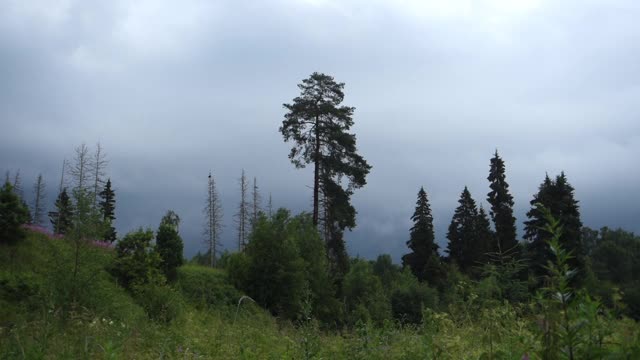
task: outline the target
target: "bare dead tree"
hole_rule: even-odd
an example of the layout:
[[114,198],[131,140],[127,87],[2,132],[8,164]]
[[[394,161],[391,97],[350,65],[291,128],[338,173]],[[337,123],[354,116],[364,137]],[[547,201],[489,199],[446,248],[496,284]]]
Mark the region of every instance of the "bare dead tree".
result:
[[272,195],[273,194],[269,193],[269,198],[267,208],[269,218],[271,218],[273,214],[273,210]]
[[217,190],[215,180],[210,171],[208,178],[208,195],[206,205],[204,210],[206,218],[205,233],[206,238],[205,241],[209,249],[210,263],[210,267],[215,267],[217,249],[219,245],[220,237],[222,230],[222,224],[223,210]]
[[18,169],[14,177],[13,185],[14,193],[21,199],[23,199],[23,194],[24,196],[22,185],[20,173],[20,169]]
[[249,209],[249,205],[246,198],[248,190],[248,185],[245,174],[244,170],[243,168],[241,178],[239,179],[240,189],[240,193],[241,197],[240,202],[238,206],[238,211],[235,216],[238,232],[238,247],[239,251],[243,251],[247,243],[247,234],[249,215],[248,211]]
[[251,222],[251,226],[252,230],[254,229],[257,224],[259,213],[261,211],[260,206],[261,201],[261,197],[259,193],[259,189],[257,185],[257,180],[255,176],[253,180],[252,199],[252,205]]
[[75,153],[73,161],[68,168],[68,174],[71,178],[73,188],[76,190],[85,191],[87,190],[92,163],[91,155],[89,153],[89,149],[84,143],[75,148]]
[[43,178],[42,174],[39,174],[36,181],[34,185],[34,194],[33,213],[32,220],[34,224],[38,225],[42,225],[43,221],[43,217],[45,213],[45,208],[46,188],[45,190],[46,185]]
[[61,175],[59,189],[58,193],[61,193],[64,187],[64,177],[66,169],[67,162],[66,159],[63,159],[63,161]]
[[93,157],[91,164],[93,167],[92,171],[93,181],[93,194],[94,200],[93,204],[94,208],[97,204],[98,196],[101,188],[105,185],[106,168],[109,162],[106,158],[106,154],[103,149],[100,143],[98,141]]

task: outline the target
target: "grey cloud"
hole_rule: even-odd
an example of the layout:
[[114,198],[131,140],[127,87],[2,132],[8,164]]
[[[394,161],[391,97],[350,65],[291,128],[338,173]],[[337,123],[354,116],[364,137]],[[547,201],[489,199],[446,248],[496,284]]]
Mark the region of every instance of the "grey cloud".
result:
[[217,176],[225,212],[225,247],[235,248],[233,216],[237,200],[237,179],[242,168],[257,178],[265,199],[271,191],[276,205],[299,211],[310,210],[310,170],[295,170],[287,158],[288,149],[277,130],[284,112],[280,105],[298,95],[297,83],[314,71],[323,71],[346,83],[346,103],[356,107],[355,126],[360,152],[374,166],[366,186],[355,194],[354,203],[358,211],[358,227],[346,235],[350,253],[368,257],[387,251],[397,260],[404,251],[417,190],[424,184],[432,203],[438,240],[444,248],[446,229],[463,186],[468,185],[475,199],[486,204],[488,161],[496,147],[506,161],[520,230],[531,198],[545,175],[566,171],[580,201],[586,226],[619,226],[638,232],[640,219],[637,157],[640,152],[640,122],[638,118],[640,30],[635,21],[640,13],[636,2],[533,2],[484,1],[469,9],[466,2],[319,1],[193,2],[60,1],[45,6],[33,0],[0,4],[0,143],[0,169],[21,169],[25,182],[31,182],[39,172],[44,172],[52,199],[63,157],[70,158],[76,144],[102,142],[111,160],[110,173],[118,195],[117,225],[121,233],[142,226],[156,227],[164,210],[175,209],[182,217],[188,256],[201,247],[202,209],[209,169]]

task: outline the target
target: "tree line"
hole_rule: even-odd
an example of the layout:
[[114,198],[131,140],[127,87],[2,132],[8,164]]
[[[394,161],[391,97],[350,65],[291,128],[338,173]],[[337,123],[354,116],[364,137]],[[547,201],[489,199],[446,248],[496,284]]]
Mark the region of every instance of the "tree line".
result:
[[[354,324],[362,319],[380,322],[392,317],[409,321],[421,321],[423,308],[455,303],[458,296],[467,297],[455,288],[468,281],[484,284],[496,298],[517,302],[527,301],[552,281],[549,264],[557,259],[557,253],[548,240],[557,234],[557,245],[569,253],[564,264],[577,272],[569,281],[574,288],[585,287],[604,296],[614,286],[623,285],[631,290],[622,295],[628,305],[637,297],[638,281],[621,275],[622,271],[605,270],[622,246],[638,243],[635,235],[611,237],[608,231],[594,234],[582,226],[578,203],[574,196],[574,189],[563,172],[554,178],[546,176],[530,203],[523,242],[517,238],[512,196],[506,178],[505,162],[496,151],[490,161],[488,180],[487,210],[477,204],[467,187],[463,189],[447,232],[447,246],[441,255],[435,240],[432,215],[427,190],[419,188],[407,245],[410,251],[402,257],[402,266],[394,265],[389,256],[381,256],[374,261],[350,258],[346,250],[344,232],[355,227],[357,211],[351,203],[353,193],[364,185],[372,166],[357,152],[356,135],[350,132],[355,108],[343,105],[345,85],[324,74],[314,73],[299,85],[300,95],[282,106],[287,110],[279,129],[285,141],[294,143],[288,157],[296,168],[313,166],[313,205],[310,213],[295,215],[285,209],[274,210],[270,195],[267,208],[263,209],[256,177],[251,184],[243,170],[239,181],[240,199],[235,216],[238,252],[220,252],[223,213],[215,177],[209,173],[204,211],[206,253],[197,255],[194,261],[226,269],[231,282],[275,314],[294,319],[306,313],[332,324]],[[55,211],[49,213],[54,231],[76,241],[79,257],[81,240],[91,237],[113,242],[117,238],[113,222],[115,218],[115,196],[110,179],[105,180],[107,160],[100,146],[92,153],[84,144],[77,148],[72,163],[64,162]],[[182,241],[179,235],[180,216],[169,210],[155,234],[149,229],[140,229],[125,235],[117,244],[114,265],[110,270],[122,285],[134,291],[150,291],[175,277],[175,269],[182,264]],[[17,172],[11,184],[9,173],[2,194],[3,204],[14,208],[12,222],[18,225],[42,217],[38,199],[29,213],[20,194],[19,176]],[[36,198],[45,193],[43,179],[39,176],[34,187]],[[549,229],[549,217],[556,219],[563,229]],[[640,262],[632,256],[626,269],[634,269]],[[638,315],[633,305],[629,305],[630,313]],[[608,303],[614,303],[610,293]]]

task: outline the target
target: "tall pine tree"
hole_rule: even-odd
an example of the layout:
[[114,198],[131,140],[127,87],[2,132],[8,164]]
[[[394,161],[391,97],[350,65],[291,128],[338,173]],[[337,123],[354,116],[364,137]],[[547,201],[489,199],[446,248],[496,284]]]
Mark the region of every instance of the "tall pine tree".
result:
[[529,220],[525,222],[525,238],[528,242],[527,247],[527,253],[532,263],[532,270],[535,276],[544,276],[547,272],[545,268],[549,260],[553,260],[553,255],[546,241],[551,236],[541,228],[547,223],[541,211],[534,205],[539,203],[548,209],[554,217],[560,221],[563,230],[560,242],[564,249],[571,251],[573,258],[568,262],[571,267],[580,271],[584,266],[584,255],[582,245],[581,223],[578,202],[574,197],[574,189],[568,181],[566,176],[563,172],[552,181],[547,175],[530,203],[532,207],[527,214]]
[[116,219],[115,214],[115,195],[114,191],[111,186],[111,181],[108,179],[103,190],[99,193],[101,200],[99,204],[100,208],[106,228],[104,236],[104,240],[110,242],[114,242],[117,236],[115,228],[113,225],[114,220]]
[[476,261],[483,264],[487,263],[490,258],[489,254],[498,252],[498,245],[495,232],[491,230],[491,226],[489,218],[483,207],[481,205],[479,211],[476,221],[476,232],[475,230],[476,242],[474,248],[474,252],[476,255]]
[[490,172],[488,178],[491,190],[487,195],[487,200],[491,207],[490,214],[494,224],[497,239],[498,251],[502,253],[514,252],[517,248],[518,242],[516,238],[516,220],[513,214],[513,198],[509,192],[509,186],[506,181],[505,168],[504,162],[496,150],[494,156],[490,162]]
[[455,211],[447,233],[447,238],[449,241],[447,249],[449,261],[456,263],[463,272],[469,273],[475,264],[478,257],[477,249],[478,245],[476,230],[479,214],[476,204],[466,186],[463,191],[459,200],[459,205]]
[[[355,135],[348,132],[353,124],[353,115],[355,108],[341,105],[344,98],[344,83],[337,83],[333,77],[316,72],[297,86],[301,91],[301,95],[293,99],[293,103],[283,105],[288,111],[280,129],[285,141],[293,141],[295,144],[288,157],[298,169],[312,163],[314,167],[313,194],[313,209],[312,222],[316,226],[323,222],[323,232],[327,245],[328,255],[331,260],[335,278],[341,278],[348,264],[343,235],[345,228],[354,228],[356,212],[349,200],[354,190],[366,184],[366,177],[371,167],[357,152]],[[346,179],[346,189],[341,182]],[[323,220],[319,215],[323,211]]]
[[418,193],[414,214],[410,217],[414,224],[410,230],[410,238],[407,242],[407,246],[413,251],[402,257],[403,266],[409,267],[414,275],[421,281],[427,280],[430,284],[437,281],[439,264],[438,250],[438,246],[435,242],[433,223],[433,219],[426,192],[422,186]]

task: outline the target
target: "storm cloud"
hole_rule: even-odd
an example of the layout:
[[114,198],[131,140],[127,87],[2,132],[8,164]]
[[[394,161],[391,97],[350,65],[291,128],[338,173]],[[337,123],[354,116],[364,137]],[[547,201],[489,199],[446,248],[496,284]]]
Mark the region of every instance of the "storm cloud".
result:
[[27,191],[40,171],[48,182],[49,203],[55,196],[63,158],[71,159],[75,145],[101,143],[109,155],[109,173],[117,193],[116,224],[120,235],[139,226],[156,228],[163,213],[171,208],[181,216],[187,256],[203,248],[201,235],[208,174],[211,169],[218,182],[225,213],[224,248],[234,250],[236,235],[232,218],[238,202],[238,178],[242,169],[257,180],[264,200],[272,193],[274,204],[299,212],[311,209],[310,170],[296,170],[287,158],[289,147],[278,132],[285,111],[281,106],[299,94],[296,85],[314,71],[328,73],[345,84],[345,104],[356,107],[354,130],[360,152],[373,167],[366,186],[354,195],[358,226],[346,236],[350,254],[370,257],[389,252],[397,259],[404,252],[418,187],[424,186],[432,204],[438,241],[444,247],[446,229],[464,185],[487,208],[489,158],[497,148],[506,163],[520,231],[531,199],[545,175],[565,171],[576,192],[585,225],[598,228],[605,225],[640,232],[639,160],[640,144],[640,4],[636,1],[455,0],[451,1],[280,0],[268,1],[48,1],[8,0],[0,4],[0,170],[20,171]]

